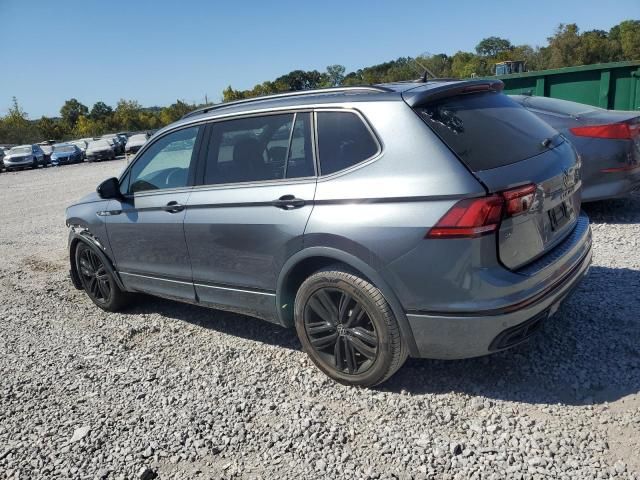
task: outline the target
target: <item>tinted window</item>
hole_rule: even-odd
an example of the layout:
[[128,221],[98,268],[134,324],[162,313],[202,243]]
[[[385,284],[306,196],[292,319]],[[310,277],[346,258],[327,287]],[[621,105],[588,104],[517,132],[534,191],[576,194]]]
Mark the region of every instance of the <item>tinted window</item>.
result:
[[506,95],[495,93],[480,93],[449,98],[418,109],[425,121],[471,170],[476,171],[494,168],[514,163],[541,153],[547,148],[542,145],[546,138],[552,140],[552,146],[561,142],[559,134],[552,128]]
[[313,158],[311,143],[311,124],[309,114],[284,114],[245,118],[214,123],[208,149],[204,184],[218,184],[263,181],[314,175]]
[[287,165],[285,175],[286,178],[295,178],[311,176],[315,175],[312,144],[311,137],[311,118],[309,113],[297,113],[289,148]]
[[152,190],[183,187],[187,185],[189,168],[194,154],[195,141],[200,127],[196,126],[180,130],[161,137],[150,146],[136,161],[130,171],[130,193]]
[[318,112],[317,116],[318,128],[318,142],[321,171],[323,175],[330,174],[354,165],[375,155],[378,151],[378,145],[370,132],[357,114],[350,112]]

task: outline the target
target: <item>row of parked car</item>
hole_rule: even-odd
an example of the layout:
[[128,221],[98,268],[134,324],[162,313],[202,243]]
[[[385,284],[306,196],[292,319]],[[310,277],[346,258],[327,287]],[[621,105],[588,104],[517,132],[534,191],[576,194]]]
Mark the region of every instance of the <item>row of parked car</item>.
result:
[[0,147],[0,163],[7,171],[30,168],[46,167],[50,165],[56,166],[91,161],[114,159],[119,155],[126,154],[135,154],[149,138],[149,133],[144,132],[135,134],[117,133],[106,134],[99,138],[90,137],[61,143],[53,141],[47,141],[36,144],[21,145],[10,147]]

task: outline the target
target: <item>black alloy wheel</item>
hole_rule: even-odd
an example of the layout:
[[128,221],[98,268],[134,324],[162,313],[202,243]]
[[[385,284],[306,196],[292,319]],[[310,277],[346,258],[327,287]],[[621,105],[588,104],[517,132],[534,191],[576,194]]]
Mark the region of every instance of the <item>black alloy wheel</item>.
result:
[[304,326],[311,344],[319,356],[338,371],[352,375],[364,373],[375,361],[379,347],[379,340],[375,326],[363,306],[348,293],[339,289],[329,288],[320,288],[314,292],[307,302],[304,311]]
[[308,277],[297,290],[294,306],[294,323],[304,351],[318,368],[331,378],[343,384],[357,386],[373,386],[383,382],[399,369],[407,358],[408,352],[397,321],[391,308],[379,289],[369,281],[340,263],[317,271]]
[[78,269],[84,289],[93,301],[98,304],[107,304],[111,299],[113,290],[112,285],[112,281],[106,267],[100,257],[90,248],[82,245],[78,256]]

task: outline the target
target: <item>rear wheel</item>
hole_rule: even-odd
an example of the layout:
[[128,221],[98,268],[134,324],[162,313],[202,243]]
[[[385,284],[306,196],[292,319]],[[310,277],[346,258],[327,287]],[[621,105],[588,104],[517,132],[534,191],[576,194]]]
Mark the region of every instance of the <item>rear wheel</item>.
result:
[[128,303],[129,295],[121,290],[118,286],[106,265],[104,263],[101,256],[91,247],[84,243],[78,243],[75,254],[76,268],[82,284],[85,291],[91,300],[99,307],[107,311],[118,311]]
[[407,358],[407,351],[401,336],[397,322],[389,306],[379,289],[363,278],[339,268],[329,268],[315,273],[305,280],[298,291],[295,301],[295,323],[297,332],[304,349],[316,366],[331,378],[343,384],[361,386],[373,386],[385,381],[399,369]]

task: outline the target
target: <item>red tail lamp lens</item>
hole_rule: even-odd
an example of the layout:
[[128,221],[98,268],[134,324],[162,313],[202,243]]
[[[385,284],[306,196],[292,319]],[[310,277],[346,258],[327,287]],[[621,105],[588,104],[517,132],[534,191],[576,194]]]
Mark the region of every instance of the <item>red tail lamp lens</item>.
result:
[[493,232],[498,228],[502,215],[504,203],[504,199],[499,195],[491,195],[493,196],[461,200],[454,205],[427,234],[427,238],[475,238]]

